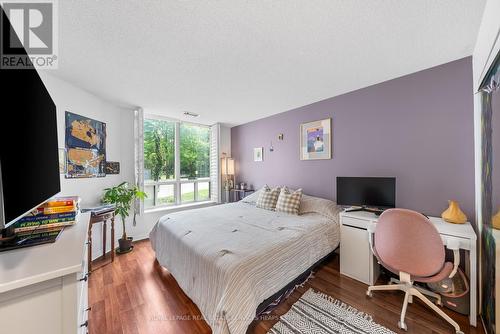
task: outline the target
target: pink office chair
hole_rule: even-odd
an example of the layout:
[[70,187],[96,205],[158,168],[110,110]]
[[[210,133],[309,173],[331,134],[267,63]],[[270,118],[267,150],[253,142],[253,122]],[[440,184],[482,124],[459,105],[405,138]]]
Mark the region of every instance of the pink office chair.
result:
[[368,288],[367,295],[372,297],[372,291],[383,290],[402,290],[405,294],[401,315],[398,327],[404,330],[408,330],[404,321],[408,303],[412,303],[412,296],[416,296],[453,326],[457,334],[463,334],[458,324],[426,297],[424,295],[435,297],[438,304],[441,304],[440,296],[434,293],[413,285],[413,281],[426,283],[440,281],[448,277],[454,277],[459,264],[459,256],[458,249],[454,249],[454,264],[445,261],[444,244],[435,226],[424,216],[420,213],[404,209],[390,209],[383,213],[376,224],[375,230],[369,228],[370,236],[370,244],[373,252],[381,265],[399,276],[399,280],[395,284],[371,286]]

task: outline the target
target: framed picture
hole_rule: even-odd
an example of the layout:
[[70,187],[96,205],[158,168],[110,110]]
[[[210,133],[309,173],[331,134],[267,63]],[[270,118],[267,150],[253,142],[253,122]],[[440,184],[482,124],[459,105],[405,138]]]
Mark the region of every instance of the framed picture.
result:
[[103,177],[106,175],[105,167],[106,159],[106,125],[105,123],[66,111],[65,115],[66,125],[65,137],[66,159],[66,178],[80,178]]
[[61,174],[65,174],[66,172],[66,150],[63,148],[59,148],[58,152],[59,164],[59,173]]
[[106,161],[106,167],[105,165],[106,174],[111,174],[109,175],[115,174],[119,174],[120,172],[120,163],[118,162]]
[[300,124],[300,160],[307,160],[331,159],[332,144],[331,118]]
[[263,161],[263,147],[258,147],[260,148],[254,148],[254,161],[258,162],[259,161]]

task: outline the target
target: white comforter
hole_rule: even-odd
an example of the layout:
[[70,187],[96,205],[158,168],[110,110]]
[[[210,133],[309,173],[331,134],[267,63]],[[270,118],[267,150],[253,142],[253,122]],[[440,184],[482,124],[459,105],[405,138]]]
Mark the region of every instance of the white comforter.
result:
[[183,290],[199,308],[214,334],[226,333],[243,334],[253,320],[258,305],[266,299],[281,289],[316,262],[334,250],[339,245],[339,227],[338,222],[313,213],[298,216],[283,214],[258,208],[250,204],[241,202],[169,214],[161,218],[150,234],[150,239],[157,258],[160,264],[168,269]]

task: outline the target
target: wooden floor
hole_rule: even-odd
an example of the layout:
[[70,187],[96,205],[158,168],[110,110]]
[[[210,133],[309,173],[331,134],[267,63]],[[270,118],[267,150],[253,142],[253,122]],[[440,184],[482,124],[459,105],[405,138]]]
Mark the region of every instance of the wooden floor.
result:
[[[200,311],[183,292],[169,273],[157,263],[149,241],[136,242],[134,252],[116,257],[114,263],[93,270],[89,283],[89,300],[91,308],[89,319],[89,330],[90,334],[128,333],[212,333],[209,327],[201,318]],[[396,332],[401,332],[397,327],[403,296],[402,292],[385,292],[375,293],[372,299],[365,296],[366,285],[340,275],[338,256],[334,256],[316,272],[315,277],[295,292],[271,314],[270,319],[253,322],[247,333],[265,333],[291,306],[308,288],[320,291],[351,305],[359,310],[372,315],[375,321]],[[419,302],[409,305],[407,316],[408,333],[454,333],[452,327]],[[448,312],[460,325],[464,333],[484,333],[481,327],[476,328],[468,326],[468,318],[452,312]]]

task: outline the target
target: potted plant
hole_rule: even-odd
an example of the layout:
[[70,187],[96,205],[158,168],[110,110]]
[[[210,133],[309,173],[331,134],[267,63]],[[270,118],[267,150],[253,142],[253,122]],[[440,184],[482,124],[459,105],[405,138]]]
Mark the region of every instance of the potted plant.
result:
[[[133,200],[138,199],[143,199],[147,196],[145,193],[135,186],[130,186],[126,181],[114,187],[106,188],[102,199],[104,203],[115,204],[115,214],[121,217],[123,229],[123,233],[121,239],[118,240],[119,244],[119,253],[127,252],[132,250],[132,237],[127,237],[125,222],[131,208]],[[135,207],[133,213],[133,219],[135,223],[136,216]]]

